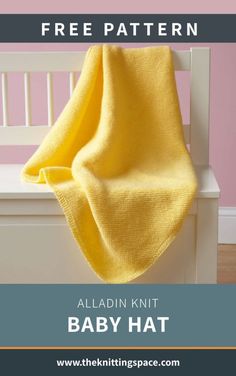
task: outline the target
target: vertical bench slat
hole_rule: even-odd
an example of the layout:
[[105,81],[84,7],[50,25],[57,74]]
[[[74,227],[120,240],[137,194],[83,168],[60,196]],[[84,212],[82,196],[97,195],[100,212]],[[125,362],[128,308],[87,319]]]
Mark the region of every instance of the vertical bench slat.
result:
[[75,72],[69,72],[69,80],[70,96],[71,96],[75,87],[76,79]]
[[3,72],[1,76],[2,86],[2,100],[3,118],[3,126],[8,126],[9,124],[8,107],[8,86],[7,73]]
[[209,165],[209,111],[210,89],[210,48],[191,48],[191,78],[190,101],[190,112],[191,134],[190,138],[191,142],[191,154],[194,164],[199,165]]
[[47,96],[48,114],[48,126],[52,126],[54,122],[54,109],[53,92],[53,79],[52,74],[53,73],[49,72],[47,74]]
[[32,124],[31,107],[31,100],[30,81],[30,74],[29,72],[25,72],[24,75],[24,86],[25,104],[25,122],[26,126],[30,126]]

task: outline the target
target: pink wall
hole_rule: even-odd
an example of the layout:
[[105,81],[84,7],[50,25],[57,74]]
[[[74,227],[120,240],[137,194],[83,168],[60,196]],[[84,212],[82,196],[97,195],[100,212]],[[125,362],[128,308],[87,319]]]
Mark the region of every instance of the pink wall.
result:
[[[236,44],[211,44],[212,56],[211,89],[210,149],[210,160],[219,182],[222,191],[220,205],[225,206],[236,206],[236,178],[235,174],[236,148]],[[0,5],[0,13],[105,13],[204,13],[221,13],[236,12],[236,3],[231,1],[214,2],[214,11],[212,7],[212,0],[195,3],[183,0],[159,2],[148,0],[140,2],[129,1],[111,1],[105,0],[80,2],[70,0],[64,1],[42,1],[38,3],[27,0],[13,0]],[[15,75],[10,78],[9,88],[11,101],[11,124],[24,122],[22,91],[22,77]],[[46,102],[43,96],[39,94],[45,86],[44,78],[38,74],[33,77],[32,87],[33,95],[33,123],[40,124],[46,121]],[[0,44],[0,51],[18,50],[25,51],[60,50],[80,50],[86,49],[88,45],[72,44]],[[35,147],[0,147],[0,163],[24,163],[33,151]],[[68,93],[58,90],[67,77],[64,76],[56,77],[54,89],[56,105],[56,113],[58,114],[66,101]],[[184,121],[188,119],[188,96],[187,79],[184,75],[178,78]],[[179,44],[172,47],[184,49],[190,46],[186,44]],[[0,112],[0,123],[2,114]]]
[[0,7],[1,13],[74,13],[78,12],[83,13],[231,13],[236,12],[236,4],[234,0],[215,0],[214,2],[211,0],[200,0],[196,1],[186,0],[124,0],[88,0],[84,1],[74,0],[42,0],[37,2],[30,0],[10,0],[3,2],[2,0]]

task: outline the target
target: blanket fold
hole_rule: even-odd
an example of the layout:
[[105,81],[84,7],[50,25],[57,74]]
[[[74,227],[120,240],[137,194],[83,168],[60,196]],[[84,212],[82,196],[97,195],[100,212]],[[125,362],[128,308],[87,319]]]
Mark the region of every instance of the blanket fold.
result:
[[72,96],[53,127],[35,153],[25,165],[22,172],[22,178],[28,182],[49,184],[59,201],[74,236],[89,263],[100,278],[111,283],[124,283],[130,281],[145,272],[162,254],[177,234],[189,209],[196,190],[196,180],[190,157],[184,141],[181,118],[175,80],[171,51],[169,47],[154,47],[123,49],[117,46],[99,45],[90,48],[86,55],[82,72]]

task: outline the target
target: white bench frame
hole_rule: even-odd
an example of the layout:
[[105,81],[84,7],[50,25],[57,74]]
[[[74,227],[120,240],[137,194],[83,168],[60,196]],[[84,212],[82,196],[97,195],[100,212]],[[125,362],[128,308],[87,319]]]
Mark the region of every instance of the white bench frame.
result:
[[[72,94],[76,81],[76,72],[81,70],[84,58],[86,52],[1,52],[0,57],[0,71],[2,75],[2,90],[3,124],[0,128],[0,145],[39,145],[54,122],[53,89],[53,72],[68,72],[70,94]],[[210,92],[210,48],[192,48],[186,51],[173,51],[175,70],[182,71],[190,71],[191,76],[190,99],[190,125],[184,125],[185,142],[190,145],[190,151],[194,165],[195,165],[199,183],[199,190],[191,212],[197,215],[196,228],[196,248],[194,266],[196,270],[194,282],[190,277],[188,282],[203,283],[216,283],[218,222],[218,206],[219,188],[209,164],[209,114]],[[41,199],[46,200],[49,208],[55,198],[53,194],[48,187],[23,184],[14,180],[14,185],[8,174],[9,166],[5,165],[2,169],[2,183],[0,183],[0,216],[8,216],[14,213],[39,213],[43,210],[40,203]],[[45,72],[47,76],[48,125],[32,126],[30,76],[31,72]],[[7,80],[8,72],[22,72],[24,76],[25,118],[25,125],[9,126],[8,105],[8,84]],[[18,176],[21,167],[16,165],[11,167]],[[58,215],[58,209],[54,207],[50,215]]]

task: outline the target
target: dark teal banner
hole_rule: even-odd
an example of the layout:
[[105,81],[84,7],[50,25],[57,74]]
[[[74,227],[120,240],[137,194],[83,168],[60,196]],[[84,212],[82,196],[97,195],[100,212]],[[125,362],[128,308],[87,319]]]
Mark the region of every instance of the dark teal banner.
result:
[[213,347],[236,346],[236,286],[210,285],[0,285],[0,346],[87,346],[91,347],[100,346],[192,346],[209,346]]
[[187,376],[212,375],[216,376],[229,375],[235,375],[236,369],[235,360],[236,350],[182,350],[176,349],[158,350],[150,349],[146,350],[100,349],[93,350],[89,349],[84,350],[66,349],[8,350],[0,350],[0,370],[2,375],[13,376],[17,375],[32,376],[53,375],[111,376],[127,376],[133,375],[138,376],[148,375],[179,376]]
[[178,43],[215,42],[219,43],[232,42],[236,42],[236,31],[235,27],[236,19],[236,14],[0,14],[0,42],[15,43],[29,42],[38,43],[133,43],[141,42],[146,43],[162,43],[171,42]]

